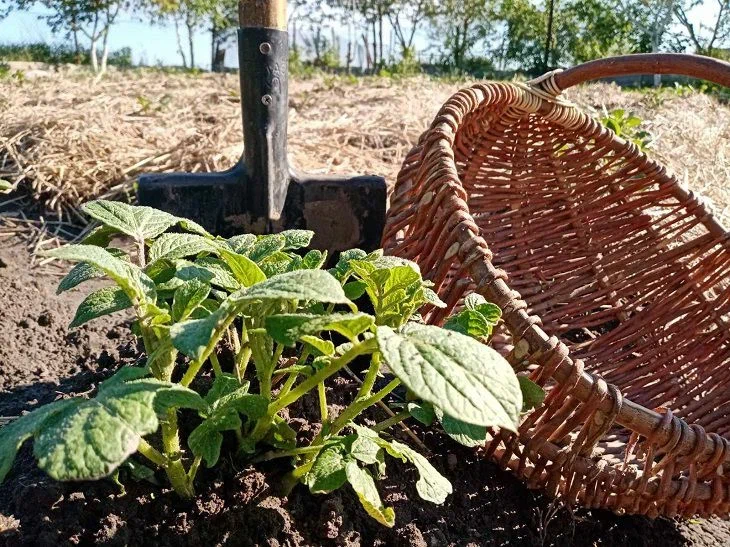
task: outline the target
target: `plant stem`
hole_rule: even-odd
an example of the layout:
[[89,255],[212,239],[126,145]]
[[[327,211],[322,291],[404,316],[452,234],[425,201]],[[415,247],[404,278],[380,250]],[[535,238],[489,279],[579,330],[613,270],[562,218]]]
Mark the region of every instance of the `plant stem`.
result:
[[194,379],[202,367],[202,361],[194,360],[190,364],[187,370],[180,383],[184,387],[188,387]]
[[156,465],[162,468],[166,468],[168,466],[169,462],[168,458],[152,446],[144,439],[141,438],[137,449],[140,454]]
[[381,400],[401,384],[400,380],[396,378],[379,391],[374,394],[364,398],[356,398],[338,417],[332,424],[328,435],[335,435],[365,409]]
[[251,357],[252,351],[249,342],[249,338],[245,320],[244,318],[242,321],[240,349],[236,353],[235,362],[236,376],[241,383],[244,379],[247,367]]
[[374,426],[370,428],[376,432],[380,432],[385,430],[397,424],[412,416],[409,411],[402,411],[389,418],[378,423]]
[[214,372],[215,376],[220,376],[224,373],[223,372],[216,354],[212,351],[209,358],[211,362]]
[[287,379],[281,389],[278,395],[279,397],[283,397],[287,395],[290,391],[296,380],[298,376],[298,372],[292,372]]
[[357,357],[371,352],[376,349],[376,341],[372,339],[355,345],[343,355],[331,361],[329,365],[303,381],[296,387],[287,393],[280,396],[269,405],[267,415],[259,420],[251,434],[251,438],[254,442],[259,441],[265,436],[276,414],[284,408],[295,402],[328,378],[333,375]]
[[199,468],[202,460],[202,456],[196,456],[189,470],[187,475],[188,479],[188,483],[190,484],[191,490],[193,487],[193,483]]
[[321,419],[324,424],[328,419],[328,412],[325,385],[323,381],[318,385],[319,405],[320,409]]
[[321,446],[308,446],[289,450],[281,451],[270,451],[263,454],[252,461],[255,463],[279,458],[288,457],[321,451]]

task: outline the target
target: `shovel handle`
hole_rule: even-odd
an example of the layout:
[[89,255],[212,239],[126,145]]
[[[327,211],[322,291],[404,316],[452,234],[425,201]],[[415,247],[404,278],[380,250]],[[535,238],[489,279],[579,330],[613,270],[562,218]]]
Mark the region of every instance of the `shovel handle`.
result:
[[286,30],[287,26],[287,4],[286,0],[239,0],[239,23],[242,28],[250,27],[259,28],[270,28],[282,30]]

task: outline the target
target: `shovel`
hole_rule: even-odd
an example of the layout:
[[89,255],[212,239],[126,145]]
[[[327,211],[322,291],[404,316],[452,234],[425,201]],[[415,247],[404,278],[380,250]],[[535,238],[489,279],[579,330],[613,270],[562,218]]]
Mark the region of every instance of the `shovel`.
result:
[[149,174],[139,177],[138,196],[140,203],[195,220],[214,233],[225,236],[243,233],[265,234],[293,228],[309,229],[315,232],[313,247],[334,252],[357,247],[369,251],[379,247],[386,214],[386,184],[382,177],[366,175],[356,176],[309,175],[295,171],[289,166],[287,156],[288,74],[288,34],[286,28],[286,0],[239,0],[238,47],[244,148],[243,157],[230,169],[224,172]]

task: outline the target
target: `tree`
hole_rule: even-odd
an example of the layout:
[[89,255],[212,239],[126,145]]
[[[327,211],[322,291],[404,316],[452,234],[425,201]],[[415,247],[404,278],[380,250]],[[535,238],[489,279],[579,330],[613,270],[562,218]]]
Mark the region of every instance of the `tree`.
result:
[[443,49],[448,54],[444,60],[459,68],[464,68],[464,63],[468,55],[477,45],[488,37],[492,28],[492,24],[496,19],[497,8],[495,0],[435,0],[429,11],[429,18],[432,30],[432,38],[440,41]]
[[[51,14],[41,16],[54,32],[61,32],[73,37],[77,55],[81,52],[78,36],[83,35],[89,40],[90,60],[94,72],[102,74],[107,70],[109,32],[111,27],[123,6],[130,3],[122,0],[39,0],[41,4],[50,10]],[[16,5],[23,10],[28,8],[37,0],[16,0]]]
[[714,20],[710,20],[708,25],[701,22],[695,23],[691,20],[690,15],[691,10],[701,4],[701,0],[690,0],[689,2],[674,2],[674,12],[679,22],[683,27],[696,53],[711,56],[717,56],[722,45],[726,45],[730,35],[730,0],[714,0],[715,7]]
[[392,29],[401,49],[401,57],[405,58],[409,55],[413,54],[415,36],[420,25],[427,20],[429,12],[433,10],[434,4],[434,0],[401,0],[393,2],[387,14]]
[[345,16],[354,17],[363,31],[362,39],[368,54],[369,64],[374,73],[384,65],[384,23],[396,4],[397,0],[328,0],[329,5],[344,12]]

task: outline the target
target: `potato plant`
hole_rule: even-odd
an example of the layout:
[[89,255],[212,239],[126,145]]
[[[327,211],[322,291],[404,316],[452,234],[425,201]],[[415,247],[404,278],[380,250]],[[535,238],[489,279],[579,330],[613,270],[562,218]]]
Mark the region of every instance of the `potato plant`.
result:
[[[387,526],[394,525],[394,511],[382,503],[374,479],[384,473],[387,457],[412,463],[420,474],[415,488],[424,499],[442,504],[452,485],[417,451],[386,434],[389,427],[411,416],[427,424],[438,418],[447,434],[470,447],[485,442],[488,426],[515,430],[524,403],[519,381],[507,361],[477,339],[488,337],[501,312],[478,295],[467,298],[465,308],[440,328],[419,323],[417,312],[423,305],[444,306],[412,262],[358,250],[343,252],[333,269],[325,270],[326,253],[315,250],[304,252],[314,234],[303,229],[262,236],[214,237],[196,223],[154,209],[106,201],[89,202],[83,209],[101,225],[80,243],[49,251],[46,255],[77,263],[57,287],[60,293],[97,277],[114,282],[90,293],[80,305],[70,326],[76,327],[101,316],[129,308],[134,312],[133,332],[145,343],[145,366],[124,367],[100,385],[94,398],[64,398],[20,417],[0,430],[0,481],[6,476],[21,445],[32,437],[38,465],[56,480],[90,480],[109,476],[134,455],[166,474],[170,485],[181,497],[191,498],[200,464],[211,467],[219,461],[224,435],[237,440],[237,458],[258,461],[284,457],[293,463],[290,480],[305,484],[314,493],[329,492],[349,484],[370,516]],[[357,360],[367,367],[357,395],[338,416],[329,416],[324,383]],[[309,393],[319,398],[322,430],[310,443],[301,444],[281,413]],[[403,385],[407,398],[394,417],[369,428],[357,421],[361,413]],[[186,425],[187,439],[181,436],[178,420],[182,408],[195,422]],[[122,236],[133,241],[130,252],[111,244]],[[213,375],[212,384],[195,380],[203,373]],[[361,312],[355,302],[366,302],[373,313]],[[230,359],[218,358],[229,350]]]

